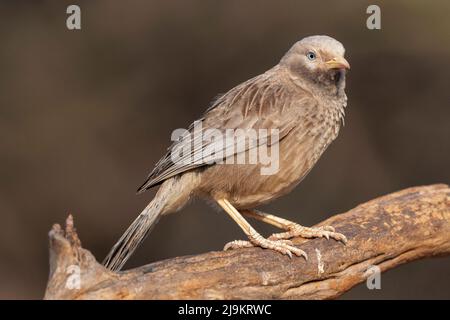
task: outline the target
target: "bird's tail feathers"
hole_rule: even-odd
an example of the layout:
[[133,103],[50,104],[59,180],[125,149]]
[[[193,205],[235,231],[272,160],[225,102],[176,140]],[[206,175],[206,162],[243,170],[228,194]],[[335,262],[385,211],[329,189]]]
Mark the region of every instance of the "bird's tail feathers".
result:
[[147,235],[162,215],[179,210],[188,202],[194,189],[198,185],[199,181],[196,177],[195,173],[186,173],[179,177],[173,177],[164,181],[154,198],[133,222],[114,246],[104,260],[103,263],[105,267],[113,271],[117,271],[121,269],[136,249],[144,240]]
[[157,206],[154,199],[133,222],[113,247],[103,261],[103,265],[107,268],[113,271],[117,271],[121,269],[136,249],[144,240],[153,227],[158,221],[162,211],[160,206]]

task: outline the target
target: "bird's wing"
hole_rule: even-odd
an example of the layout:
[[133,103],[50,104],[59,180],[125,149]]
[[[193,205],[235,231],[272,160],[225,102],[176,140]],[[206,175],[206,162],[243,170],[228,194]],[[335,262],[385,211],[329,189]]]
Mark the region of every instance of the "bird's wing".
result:
[[[273,128],[278,130],[278,141],[282,140],[296,125],[302,113],[302,105],[311,105],[315,103],[311,95],[305,92],[300,93],[288,88],[279,81],[274,81],[267,73],[251,79],[239,85],[217,99],[205,113],[203,117],[190,126],[187,133],[171,145],[163,158],[159,161],[142,186],[138,190],[138,194],[164,181],[164,180],[195,168],[211,165],[229,156],[234,156],[241,152],[245,152],[264,143],[269,145],[273,143],[271,136]],[[216,139],[216,134],[220,133],[225,136],[227,129],[242,129],[244,134],[236,135],[235,139]],[[250,128],[258,133],[256,139],[249,135],[245,134]],[[173,152],[177,153],[177,159],[173,162]],[[237,148],[243,144],[245,145],[244,149]],[[205,154],[209,156],[205,162]],[[201,130],[197,129],[201,123]],[[187,152],[179,153],[186,150]]]

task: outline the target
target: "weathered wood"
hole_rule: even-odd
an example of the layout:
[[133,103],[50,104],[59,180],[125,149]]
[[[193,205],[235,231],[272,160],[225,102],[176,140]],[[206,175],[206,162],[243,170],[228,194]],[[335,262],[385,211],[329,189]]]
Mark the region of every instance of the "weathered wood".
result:
[[[50,232],[50,274],[45,299],[266,299],[329,299],[337,297],[367,278],[369,267],[375,265],[384,271],[413,260],[450,253],[450,189],[446,184],[420,187],[414,187],[372,200],[345,213],[333,216],[319,225],[333,225],[337,231],[345,234],[349,240],[347,245],[331,240],[322,239],[306,240],[296,238],[293,242],[308,253],[309,261],[298,257],[290,258],[269,250],[254,248],[223,252],[212,252],[194,256],[179,257],[154,263],[119,273],[110,272],[100,265],[89,251],[82,248],[74,228],[71,215],[67,220],[65,231],[55,224]],[[80,278],[78,290],[76,279],[78,269]]]

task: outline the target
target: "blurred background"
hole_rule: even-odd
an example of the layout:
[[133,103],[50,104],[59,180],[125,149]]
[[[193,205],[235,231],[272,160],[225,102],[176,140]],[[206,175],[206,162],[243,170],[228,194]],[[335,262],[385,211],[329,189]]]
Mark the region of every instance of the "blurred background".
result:
[[[249,1],[196,1],[190,0],[168,1],[42,1],[29,1],[1,1],[0,6],[0,224],[0,299],[39,299],[43,297],[48,274],[47,234],[54,222],[62,223],[69,212],[73,214],[82,244],[101,261],[120,235],[153,196],[155,189],[137,197],[134,193],[169,145],[172,129],[186,127],[202,113],[213,97],[275,65],[292,44],[303,37],[314,34],[325,34],[335,37],[345,45],[352,68],[347,81],[348,108],[345,127],[306,179],[290,194],[263,209],[311,226],[334,214],[346,211],[360,203],[405,187],[450,182],[449,118],[450,30],[449,1]],[[197,200],[180,212],[162,219],[126,267],[132,267],[167,258],[221,249],[227,241],[245,237],[230,217]],[[438,258],[410,263],[382,275],[382,290],[369,290],[362,284],[344,295],[343,299],[450,298],[450,258]],[[66,8],[70,3],[81,6],[82,31],[69,31],[66,27]],[[382,30],[368,30],[366,9],[372,3],[381,7]],[[256,227],[266,234],[274,230],[256,223]]]

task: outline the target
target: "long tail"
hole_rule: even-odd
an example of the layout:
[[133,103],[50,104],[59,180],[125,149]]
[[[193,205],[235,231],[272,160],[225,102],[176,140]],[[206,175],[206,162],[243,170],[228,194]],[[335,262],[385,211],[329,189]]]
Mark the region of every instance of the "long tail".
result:
[[153,227],[159,220],[161,213],[161,206],[157,206],[156,199],[154,199],[142,212],[134,221],[125,232],[113,247],[104,260],[103,263],[105,267],[113,271],[117,271],[121,269],[136,249],[144,240]]
[[174,177],[164,181],[153,199],[120,238],[103,261],[105,267],[113,271],[117,271],[121,269],[134,252],[139,245],[143,242],[145,238],[162,215],[179,210],[189,201],[191,194],[198,182],[195,177],[195,173],[186,173],[179,177]]

